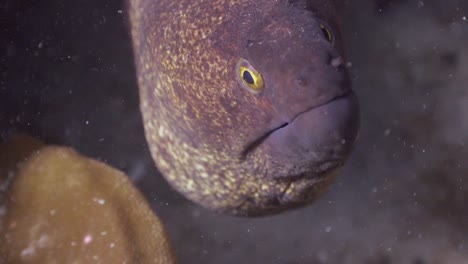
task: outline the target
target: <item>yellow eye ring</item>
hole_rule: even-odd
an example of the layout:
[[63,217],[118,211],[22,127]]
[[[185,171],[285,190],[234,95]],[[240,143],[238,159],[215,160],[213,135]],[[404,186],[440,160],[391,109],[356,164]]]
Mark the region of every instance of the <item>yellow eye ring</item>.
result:
[[331,44],[333,41],[333,36],[331,32],[327,27],[322,24],[320,24],[320,27],[324,35],[328,42],[329,41]]
[[257,94],[264,90],[264,83],[262,75],[245,59],[241,58],[236,65],[236,78],[240,85],[247,90],[252,93]]

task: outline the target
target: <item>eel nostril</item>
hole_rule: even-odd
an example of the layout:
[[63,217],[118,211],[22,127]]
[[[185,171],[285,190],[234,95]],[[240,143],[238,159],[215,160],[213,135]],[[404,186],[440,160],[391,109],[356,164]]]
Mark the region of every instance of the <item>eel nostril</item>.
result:
[[332,59],[331,59],[330,63],[333,67],[338,68],[341,66],[344,66],[344,61],[342,57],[337,57]]

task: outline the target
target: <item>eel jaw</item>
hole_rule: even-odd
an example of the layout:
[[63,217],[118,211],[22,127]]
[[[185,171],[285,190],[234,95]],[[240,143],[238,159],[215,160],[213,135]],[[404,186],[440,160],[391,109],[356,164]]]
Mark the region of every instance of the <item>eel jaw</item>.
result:
[[265,159],[269,165],[268,171],[270,172],[269,178],[278,179],[284,179],[319,176],[329,171],[342,166],[349,155],[358,135],[359,125],[359,110],[357,98],[351,90],[325,103],[308,109],[299,113],[289,121],[275,127],[245,147],[241,155],[245,161],[251,155],[257,155],[257,150],[261,149],[261,155],[266,155]]
[[[357,97],[350,91],[318,106],[308,109],[298,114],[288,122],[278,125],[247,145],[242,153],[242,158],[248,167],[254,166],[255,175],[252,175],[257,186],[264,184],[271,188],[263,189],[254,188],[252,193],[243,193],[237,204],[223,210],[235,215],[254,216],[260,216],[280,212],[288,209],[300,207],[315,199],[328,190],[349,155],[357,137],[359,126],[359,110]],[[260,161],[258,167],[251,162]]]

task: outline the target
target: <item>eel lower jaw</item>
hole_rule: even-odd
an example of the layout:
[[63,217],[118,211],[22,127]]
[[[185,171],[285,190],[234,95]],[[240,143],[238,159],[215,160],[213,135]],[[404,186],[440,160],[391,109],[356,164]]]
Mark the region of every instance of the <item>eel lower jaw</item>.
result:
[[284,205],[288,205],[295,204],[298,206],[305,204],[321,195],[323,193],[327,191],[329,187],[334,181],[340,169],[337,167],[330,170],[325,174],[320,177],[308,178],[303,178],[289,179],[283,190],[281,194],[276,198],[279,204]]
[[340,169],[335,169],[328,172],[326,176],[315,178],[297,178],[284,180],[277,182],[282,186],[279,191],[269,194],[267,198],[259,202],[250,196],[245,197],[234,206],[225,211],[233,215],[255,217],[269,215],[281,212],[287,210],[301,207],[318,198],[329,189]]

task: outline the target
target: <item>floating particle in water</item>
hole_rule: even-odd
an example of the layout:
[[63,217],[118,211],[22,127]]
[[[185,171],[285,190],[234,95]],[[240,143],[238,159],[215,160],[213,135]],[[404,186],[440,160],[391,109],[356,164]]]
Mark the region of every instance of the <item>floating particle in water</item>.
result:
[[83,239],[83,244],[84,244],[86,245],[91,243],[93,239],[94,238],[90,235],[86,235]]
[[34,245],[30,245],[30,246],[21,251],[21,257],[23,258],[27,258],[27,257],[35,255],[36,251],[36,249]]
[[104,205],[106,201],[104,200],[106,199],[94,198],[93,197],[93,201],[101,205]]

